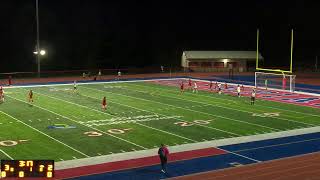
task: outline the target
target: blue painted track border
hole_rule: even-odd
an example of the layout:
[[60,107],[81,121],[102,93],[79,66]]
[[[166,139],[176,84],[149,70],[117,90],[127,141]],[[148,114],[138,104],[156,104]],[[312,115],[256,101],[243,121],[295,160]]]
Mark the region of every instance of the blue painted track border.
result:
[[150,166],[106,173],[101,174],[84,176],[72,179],[91,180],[104,180],[108,179],[117,180],[144,180],[163,179],[196,173],[233,167],[232,163],[236,163],[244,165],[256,163],[249,158],[255,159],[261,161],[266,161],[310,153],[316,152],[320,152],[320,133],[313,133],[303,135],[272,139],[225,146],[218,147],[220,148],[233,153],[227,153],[227,154],[204,157],[169,163],[168,166],[168,173],[164,174],[160,172],[160,166]]

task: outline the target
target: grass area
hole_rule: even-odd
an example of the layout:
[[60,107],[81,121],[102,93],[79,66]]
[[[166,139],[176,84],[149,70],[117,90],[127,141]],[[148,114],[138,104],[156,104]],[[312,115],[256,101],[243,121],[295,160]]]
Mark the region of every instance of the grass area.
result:
[[[196,94],[191,93],[190,90],[181,95],[177,88],[148,82],[124,82],[122,83],[87,84],[78,85],[77,93],[73,93],[73,85],[17,88],[6,89],[6,102],[0,105],[0,159],[52,159],[59,161],[147,149],[158,147],[161,142],[171,146],[233,137],[246,136],[309,127],[320,125],[319,109],[305,107],[268,101],[258,100],[254,106],[250,105],[248,97],[239,98],[226,95],[220,95],[202,91]],[[27,103],[27,93],[31,88],[34,93],[34,103],[31,105]],[[103,95],[107,97],[108,108],[105,112],[100,108]],[[66,128],[53,129],[47,127],[58,124]]]

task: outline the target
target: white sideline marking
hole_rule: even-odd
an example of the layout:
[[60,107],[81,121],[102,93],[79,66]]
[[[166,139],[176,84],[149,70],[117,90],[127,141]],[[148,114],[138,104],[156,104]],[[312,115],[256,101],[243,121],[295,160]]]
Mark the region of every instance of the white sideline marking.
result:
[[[218,104],[217,102],[214,106],[214,104],[210,104],[198,101],[196,101],[188,99],[184,99],[176,97],[164,95],[162,96],[175,99],[178,99],[186,101],[198,103],[203,105],[206,106],[220,107],[221,108],[228,109],[236,111],[238,111],[251,114],[256,112],[250,111],[237,109],[229,107],[228,107],[217,105]],[[313,124],[297,121],[291,120],[285,118],[277,117],[268,117],[271,118],[280,119],[286,121],[294,122],[296,123],[308,125],[311,125],[316,126]],[[130,90],[138,92],[142,92],[139,90],[130,89]],[[136,86],[143,87],[140,85],[133,84],[133,86]],[[201,107],[200,104],[199,107]],[[187,107],[186,107],[186,108],[190,109]],[[210,96],[205,96],[208,97]],[[217,98],[220,99],[222,98]]]
[[[82,107],[98,112],[104,114],[110,115],[116,117],[116,116],[100,111],[99,111],[95,109],[90,108],[86,106],[74,103],[69,101],[63,100],[59,98],[54,97],[44,94],[37,92],[35,92],[44,96],[66,102],[72,104]],[[137,122],[134,124],[138,124],[138,125],[146,127],[152,129],[165,133],[176,136],[181,138],[186,139],[193,142],[197,142],[197,141],[181,136],[170,132],[164,131],[160,129],[154,128],[150,126],[148,126]],[[96,99],[98,99],[90,96],[82,95],[84,96]],[[115,104],[119,104],[121,105],[123,104],[117,103]],[[135,109],[137,108],[134,108],[130,106],[131,108]],[[115,103],[116,102],[110,101],[111,102]],[[124,111],[123,113],[125,113]]]
[[77,159],[77,157],[73,156],[73,159]]
[[[121,152],[127,152],[125,150],[121,150]],[[112,152],[111,151],[111,153],[112,153]]]
[[[144,149],[148,149],[142,146],[132,142],[119,137],[113,135],[109,133],[107,133],[99,129],[95,128],[79,123],[79,122],[72,119],[68,117],[62,115],[58,113],[52,111],[48,109],[35,105],[34,106],[49,112],[55,114],[71,121],[75,122],[79,124],[95,130],[108,135],[118,139],[126,142],[141,148]],[[10,97],[17,100],[25,103],[25,102],[18,99],[14,98],[10,96],[8,97]],[[38,94],[40,94],[39,92]]]
[[100,153],[96,153],[100,156],[103,154]]
[[[13,158],[3,150],[0,149],[0,153],[1,152],[9,158],[11,159],[9,160],[13,160]],[[2,112],[1,110],[0,112]],[[0,176],[0,178],[1,178],[1,177]]]
[[28,121],[32,122],[32,120],[30,120]]
[[[70,146],[64,143],[59,140],[55,139],[55,138],[50,136],[43,132],[31,126],[16,118],[2,111],[0,111],[2,113],[11,118],[16,120],[20,122],[26,126],[27,126],[32,129],[42,134],[43,135],[47,136],[49,138],[54,140],[54,141],[58,142],[71,149],[87,157],[91,157],[90,156]],[[23,101],[22,101],[22,102],[26,103]],[[14,97],[13,99],[15,99]]]
[[[131,96],[124,95],[110,92],[108,92],[106,93],[114,94],[127,97],[135,99],[138,99],[146,101],[154,102],[162,104],[169,106],[173,106],[173,105],[162,103],[155,101],[139,98]],[[209,129],[215,129],[215,130],[231,134],[239,136],[242,136],[231,132],[230,132],[215,128],[209,126],[199,125],[201,124],[196,124],[196,125],[208,128]],[[152,112],[148,110],[145,110],[138,108],[127,105],[123,105],[126,106],[131,107],[136,109],[140,109],[140,110],[152,113],[154,113],[156,112]],[[97,91],[106,92],[98,89],[96,89],[87,87],[83,87],[81,88],[91,89]],[[167,116],[165,115],[160,113],[156,113],[157,114],[161,114],[159,115]],[[175,118],[175,119],[180,120],[182,119]],[[179,106],[174,106],[178,108],[179,108]],[[195,111],[195,112],[199,112],[200,113],[199,111]],[[183,109],[183,107],[180,107],[181,108]],[[119,102],[118,104],[120,104]],[[188,110],[190,110],[189,108]],[[190,122],[189,120],[188,122]]]
[[61,161],[64,161],[64,159],[60,158]]

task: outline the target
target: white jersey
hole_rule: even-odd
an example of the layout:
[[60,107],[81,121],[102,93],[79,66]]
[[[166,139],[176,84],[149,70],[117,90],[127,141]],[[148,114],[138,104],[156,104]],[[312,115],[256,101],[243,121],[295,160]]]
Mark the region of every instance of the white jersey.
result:
[[197,89],[197,85],[198,84],[194,83],[194,88]]
[[256,92],[254,90],[251,95],[253,97],[257,96],[256,95]]
[[237,92],[240,93],[240,90],[241,92],[239,85],[237,88]]
[[118,76],[121,76],[121,72],[119,70],[118,72]]

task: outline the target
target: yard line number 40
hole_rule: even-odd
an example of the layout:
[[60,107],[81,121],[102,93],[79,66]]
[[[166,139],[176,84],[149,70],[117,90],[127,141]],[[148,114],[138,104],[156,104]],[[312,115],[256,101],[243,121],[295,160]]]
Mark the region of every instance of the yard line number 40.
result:
[[[130,128],[126,128],[128,129],[111,129],[107,130],[108,133],[115,134],[123,134],[132,129]],[[84,134],[90,137],[95,137],[102,136],[103,134],[102,132],[90,131],[86,132],[84,132]]]

